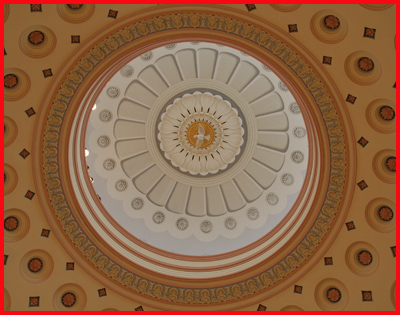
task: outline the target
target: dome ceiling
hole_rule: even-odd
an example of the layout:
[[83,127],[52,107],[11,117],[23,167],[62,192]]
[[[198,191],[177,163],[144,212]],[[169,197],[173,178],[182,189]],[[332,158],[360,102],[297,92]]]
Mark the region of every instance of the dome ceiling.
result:
[[171,5],[133,4],[5,4],[4,9],[5,113],[4,310],[148,310],[393,310],[396,306],[395,257],[396,206],[395,95],[395,5],[391,4],[288,4]]
[[119,225],[134,236],[152,246],[175,253],[198,256],[219,254],[238,249],[251,243],[270,232],[289,211],[300,191],[307,170],[308,144],[305,124],[294,97],[275,73],[252,57],[233,48],[206,42],[185,42],[170,44],[145,53],[122,67],[108,83],[98,97],[89,119],[85,145],[90,154],[87,158],[90,176],[103,205]]

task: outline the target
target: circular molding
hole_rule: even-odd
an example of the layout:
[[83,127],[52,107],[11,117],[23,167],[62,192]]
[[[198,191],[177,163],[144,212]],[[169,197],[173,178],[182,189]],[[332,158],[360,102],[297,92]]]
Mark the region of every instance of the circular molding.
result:
[[304,311],[303,309],[297,306],[293,305],[289,305],[284,307],[279,311]]
[[[76,284],[69,283],[63,285],[57,289],[53,296],[53,306],[56,311],[81,311],[85,308],[87,300],[86,294],[83,288]],[[71,304],[69,307],[64,304]]]
[[396,184],[396,151],[394,150],[387,149],[378,152],[375,156],[372,163],[372,167],[374,171],[378,178],[387,183],[392,184]]
[[4,311],[10,311],[11,305],[11,298],[9,293],[7,289],[5,287],[4,289]]
[[[8,230],[5,226],[4,233],[4,240],[7,242],[14,242],[19,240],[23,238],[28,233],[30,226],[30,221],[28,215],[24,211],[17,209],[9,209],[4,212],[5,225],[7,224],[5,223],[12,224]],[[11,219],[7,222],[7,218],[14,218],[15,220],[10,221]],[[15,225],[16,222],[16,227]]]
[[81,23],[87,21],[93,14],[95,9],[95,5],[93,4],[83,4],[80,8],[74,9],[70,8],[67,4],[58,4],[57,7],[57,11],[61,18],[66,21],[70,23]]
[[47,56],[55,49],[57,42],[56,36],[52,30],[44,26],[40,25],[36,25],[30,27],[23,31],[20,37],[19,41],[19,45],[23,53],[28,56],[34,58],[42,58]]
[[336,279],[330,278],[321,281],[316,287],[314,295],[316,301],[318,305],[322,310],[329,311],[338,311],[342,310],[346,307],[349,298],[347,289],[343,283]]
[[4,116],[4,146],[6,147],[12,144],[16,138],[18,133],[18,129],[17,125],[13,119],[7,116]]
[[[369,202],[366,208],[365,213],[366,219],[369,225],[375,230],[379,232],[393,232],[396,228],[396,204],[388,199],[382,198],[376,198]],[[390,214],[394,215],[390,218]],[[389,208],[389,211],[384,208]]]
[[345,260],[348,267],[351,271],[357,275],[362,276],[369,276],[373,274],[378,269],[379,265],[379,258],[378,253],[375,248],[371,245],[365,242],[355,242],[348,247],[345,254]]
[[123,67],[120,71],[121,75],[126,78],[127,78],[131,77],[134,73],[134,69],[131,65],[127,65]]
[[4,87],[4,101],[15,101],[20,99],[24,97],[28,92],[31,84],[29,76],[23,71],[19,69],[15,68],[8,68],[4,70],[5,81],[7,76],[11,78],[15,77],[17,82],[14,81],[10,87]]
[[20,272],[22,276],[26,281],[34,283],[39,283],[44,281],[49,278],[53,271],[54,267],[54,263],[52,258],[50,254],[43,250],[36,249],[29,252],[22,257],[20,264]]
[[273,8],[279,11],[284,12],[290,12],[298,9],[301,5],[302,4],[270,4]]
[[366,118],[370,126],[377,131],[383,133],[393,133],[396,129],[396,121],[395,117],[396,105],[395,103],[387,99],[378,99],[371,102],[368,106],[366,110]]
[[314,36],[319,40],[325,43],[332,44],[337,43],[343,40],[346,36],[348,32],[348,25],[346,20],[343,15],[335,11],[329,10],[323,10],[316,13],[311,19],[310,24],[311,30]]
[[111,111],[107,110],[103,110],[99,113],[99,117],[100,121],[105,122],[105,123],[111,121],[113,117],[113,115]]
[[4,4],[4,24],[7,20],[10,12],[10,8],[9,4]]
[[394,5],[392,4],[358,4],[365,8],[371,10],[375,11],[379,11],[384,10],[389,8]]
[[349,78],[354,82],[361,85],[370,85],[376,82],[380,79],[382,71],[381,65],[377,57],[372,54],[368,52],[362,51],[358,51],[351,54],[346,58],[345,63],[345,71]]
[[243,143],[243,138],[244,130],[242,127],[242,119],[238,117],[238,113],[236,109],[232,107],[230,102],[225,100],[220,95],[213,95],[207,92],[204,93],[196,92],[192,94],[185,94],[182,98],[178,98],[174,100],[173,104],[168,106],[166,110],[161,116],[161,121],[158,127],[159,132],[157,137],[160,141],[160,149],[164,152],[164,156],[171,161],[172,165],[179,168],[182,172],[188,172],[192,175],[201,175],[214,174],[227,168],[229,164],[234,163],[236,156],[241,152],[240,148]]
[[396,309],[396,282],[395,280],[392,286],[391,285],[390,293],[391,301],[394,308]]
[[[321,178],[327,178],[325,182],[318,181],[320,188],[329,190],[332,183],[336,187],[344,188],[335,194],[337,200],[342,201],[334,205],[330,202],[325,204],[326,196],[317,195],[317,200],[312,201],[319,205],[315,213],[315,218],[324,219],[306,223],[306,228],[302,233],[296,234],[296,247],[298,244],[298,252],[292,254],[295,256],[286,257],[286,254],[290,254],[287,249],[285,253],[280,253],[276,258],[275,262],[281,259],[288,259],[279,263],[291,266],[289,271],[281,266],[273,266],[267,270],[265,257],[256,256],[260,259],[256,264],[251,266],[252,275],[256,275],[256,277],[246,279],[247,288],[249,288],[250,293],[244,295],[239,286],[235,283],[231,290],[239,288],[239,297],[247,298],[247,304],[260,300],[260,296],[253,293],[258,292],[264,292],[268,290],[271,285],[276,284],[275,289],[268,293],[271,295],[275,294],[277,290],[286,286],[290,282],[294,280],[287,281],[289,274],[300,266],[306,271],[305,265],[313,265],[321,256],[325,248],[323,246],[319,247],[320,240],[324,238],[326,231],[331,231],[330,235],[337,236],[339,223],[343,222],[348,209],[349,197],[342,195],[340,191],[345,191],[350,182],[350,186],[354,181],[354,175],[353,170],[345,169],[346,161],[352,160],[354,149],[352,145],[354,139],[351,135],[344,132],[344,136],[338,137],[333,141],[339,142],[343,146],[337,146],[339,150],[334,153],[329,152],[329,142],[331,135],[324,135],[322,141],[319,137],[321,132],[315,125],[309,125],[313,128],[316,128],[316,132],[308,133],[309,138],[315,137],[318,144],[324,147],[324,158],[318,159],[319,164],[317,168],[312,168],[312,170],[318,173],[321,172]],[[343,115],[343,121],[336,118],[329,118],[329,124],[337,125],[341,129],[341,122],[349,123],[345,112],[341,112],[341,107],[336,105],[343,103],[336,90],[331,90],[333,87],[328,83],[326,85],[324,79],[313,74],[310,81],[310,76],[313,72],[312,67],[302,60],[303,56],[296,55],[295,53],[289,56],[285,57],[285,64],[279,64],[283,61],[275,55],[279,52],[279,47],[290,50],[288,46],[283,43],[269,34],[262,31],[253,43],[243,39],[238,41],[237,45],[243,47],[249,47],[253,46],[255,52],[258,48],[260,52],[260,59],[265,60],[267,55],[273,59],[271,69],[279,68],[278,65],[282,66],[282,72],[289,76],[292,75],[293,81],[289,87],[297,86],[298,98],[301,102],[302,111],[310,111],[310,115],[317,117],[322,116],[320,111],[328,110],[334,114],[338,111]],[[106,274],[100,281],[109,283],[114,289],[125,296],[142,301],[146,301],[149,299],[162,308],[169,308],[168,303],[157,302],[156,290],[152,296],[153,292],[148,291],[153,287],[149,288],[147,279],[140,279],[134,274],[138,271],[132,271],[132,273],[125,273],[123,278],[118,278],[113,281],[105,276],[113,273],[107,268],[99,269]],[[237,279],[237,275],[234,277],[229,277],[229,280],[225,279],[222,280],[224,284],[221,284],[221,281],[214,283],[210,282],[207,288],[202,287],[206,297],[211,295],[209,288],[213,286],[220,286],[215,288],[219,300],[213,295],[213,300],[209,299],[204,303],[210,303],[209,308],[226,308],[228,303],[221,303],[235,298],[225,296],[227,291],[224,290],[230,290],[233,283]],[[193,300],[194,294],[193,290],[188,288],[183,285],[183,288],[171,288],[167,293],[168,300],[183,304],[195,304],[199,302]],[[68,234],[70,238],[80,244],[83,241],[78,241],[77,237],[83,236],[84,240],[90,247],[90,252],[81,249],[82,256],[89,257],[91,263],[96,264],[98,258],[103,260],[101,248],[98,252],[95,246],[89,245],[93,241],[85,237],[85,235],[75,236]],[[71,83],[77,89],[75,96],[77,100],[85,94],[84,89],[80,88],[83,78],[79,78],[75,72],[71,72],[70,76],[64,76],[67,78],[65,84]],[[228,39],[223,40],[222,33],[225,37],[227,32],[214,31],[215,37],[211,38],[216,41],[220,38],[222,43],[229,44],[230,39],[233,46],[238,36],[228,35]],[[167,41],[160,40],[160,37],[157,38],[157,44],[155,44],[155,39],[151,34],[143,38],[145,43],[149,39],[149,43],[147,49],[155,47],[158,45],[166,45]],[[226,19],[225,15],[229,15],[224,9],[216,7],[213,15],[207,17],[214,17],[218,19]],[[45,169],[54,165],[50,165],[48,157],[39,153],[38,156],[43,158],[35,162],[39,165],[43,165],[38,162],[43,162]],[[199,16],[197,12],[189,15],[190,20],[188,23],[196,25],[195,22]],[[113,38],[109,37],[106,40],[110,46],[113,51],[117,48]],[[240,304],[243,305],[241,299],[237,298],[236,301],[232,301],[228,307],[236,307]],[[59,99],[62,93],[61,91],[55,98],[52,106],[60,106]],[[108,266],[113,266],[114,263],[119,264],[121,260],[120,257],[115,257],[115,261],[110,259]],[[173,17],[181,18],[180,14],[176,14],[178,8],[172,7],[175,10],[169,9]],[[129,47],[138,53],[144,53],[144,50],[135,50],[135,45],[124,45],[123,48]],[[94,74],[90,73],[84,77],[88,85],[93,75]],[[138,290],[139,293],[132,296],[131,292],[126,293],[129,287],[133,290]],[[58,222],[54,212],[51,218],[55,227]],[[108,62],[105,62],[95,69],[101,71]],[[39,152],[44,144],[41,137],[38,143],[41,144],[37,150]],[[82,260],[80,255],[74,255],[86,265],[88,264],[87,260]],[[48,188],[47,192],[51,200],[53,194],[52,190]],[[332,177],[323,176],[328,168]],[[60,223],[65,216],[58,210],[56,211],[61,215],[59,217]],[[73,204],[68,204],[65,209],[69,216],[71,213],[68,208]],[[89,273],[93,271],[93,266],[86,266]],[[44,117],[48,119],[48,125],[52,124],[52,117]],[[141,277],[146,277],[146,269],[142,270]],[[178,295],[178,289],[182,290],[182,300]],[[319,250],[317,255],[311,255],[316,251],[317,245]],[[193,33],[200,32],[204,31],[196,28]],[[190,39],[194,35],[186,35],[185,39]],[[55,211],[49,203],[48,205],[50,211]],[[57,169],[51,175],[58,176]],[[44,176],[40,168],[38,169],[41,175],[40,178]],[[235,18],[239,13],[232,11]],[[58,141],[62,146],[66,145],[62,141]],[[290,82],[287,76],[284,83]],[[325,127],[322,117],[320,123]],[[107,37],[111,33],[107,28]],[[162,285],[155,284],[154,289]],[[245,277],[242,273],[240,282]],[[68,203],[74,203],[74,200],[69,200]],[[317,148],[315,153],[317,156],[319,151]],[[270,41],[274,42],[271,49]],[[313,66],[318,64],[310,61]],[[96,256],[93,256],[93,249],[96,253]],[[272,267],[277,267],[273,273]],[[145,15],[149,15],[149,11],[146,11]],[[52,149],[57,152],[58,147]],[[149,31],[146,26],[146,35]],[[118,54],[109,54],[116,57]],[[236,24],[236,19],[231,20]],[[345,147],[342,142],[347,142]],[[40,186],[45,186],[37,181]],[[166,10],[162,13],[166,16]],[[120,65],[124,65],[122,59]],[[309,108],[304,104],[310,104]],[[329,165],[332,158],[332,166]],[[63,233],[60,237],[66,237]],[[82,246],[77,245],[79,250]],[[106,61],[111,62],[112,58]],[[331,227],[332,222],[336,223]],[[150,12],[154,16],[154,11]],[[137,24],[134,25],[136,31]],[[224,28],[226,24],[221,24]],[[284,34],[279,34],[282,36],[287,36]],[[207,35],[203,35],[207,40]],[[66,116],[70,115],[70,110]],[[312,192],[307,190],[307,194]],[[81,231],[79,226],[77,231]],[[191,284],[193,289],[195,284]],[[338,209],[339,205],[343,208]],[[160,20],[163,21],[163,15]],[[50,89],[56,89],[55,86]],[[147,298],[145,295],[151,295]],[[229,30],[230,24],[227,25]],[[330,158],[325,159],[328,155]],[[222,289],[222,285],[226,285]],[[269,50],[264,52],[264,49]],[[310,102],[305,102],[306,99]],[[312,191],[313,195],[316,192]],[[156,276],[161,278],[161,275]],[[327,237],[329,239],[333,236]],[[284,278],[286,280],[281,282]],[[141,26],[145,26],[143,23]],[[136,266],[139,268],[142,266]]]
[[4,195],[7,195],[11,193],[15,188],[18,182],[18,176],[16,171],[13,167],[8,164],[4,164]]
[[103,311],[120,311],[114,308],[107,308],[102,310]]

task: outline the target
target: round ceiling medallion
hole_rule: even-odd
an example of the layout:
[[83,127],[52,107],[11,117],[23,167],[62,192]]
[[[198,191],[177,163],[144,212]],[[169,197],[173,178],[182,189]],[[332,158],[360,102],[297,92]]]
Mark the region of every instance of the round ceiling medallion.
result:
[[23,278],[29,282],[35,283],[39,283],[44,281],[49,278],[53,271],[54,267],[54,263],[52,257],[48,252],[38,249],[29,252],[25,254],[22,258],[20,262],[20,272]]
[[366,110],[366,117],[368,122],[371,127],[379,132],[384,133],[391,133],[396,130],[395,115],[395,111],[396,107],[395,103],[389,100],[385,99],[378,99],[371,102],[368,106]]
[[34,258],[30,260],[28,264],[28,268],[31,272],[35,273],[40,271],[41,270],[43,265],[42,261],[38,258]]
[[394,230],[396,226],[396,210],[395,212],[396,207],[395,203],[387,199],[381,198],[371,200],[366,207],[365,213],[366,219],[369,225],[375,230],[381,232],[390,232]]
[[14,231],[18,226],[18,219],[12,216],[5,218],[4,223],[4,228],[8,231]]
[[7,116],[4,116],[4,146],[6,147],[13,143],[16,138],[18,134],[18,129],[17,125],[13,119]]
[[346,58],[345,63],[345,69],[346,73],[351,80],[356,83],[362,85],[369,85],[373,84],[379,80],[381,76],[382,72],[382,68],[380,63],[377,57],[368,52],[362,51],[358,51],[351,54]]
[[348,30],[348,25],[346,19],[338,12],[329,9],[320,11],[313,15],[311,19],[310,24],[311,30],[314,36],[319,40],[325,43],[332,44],[337,43],[341,41],[347,36]]
[[21,239],[28,233],[30,224],[29,218],[26,213],[21,210],[17,209],[9,209],[4,212],[4,240],[7,242],[13,242],[17,241]]
[[28,92],[30,88],[30,84],[31,84],[29,76],[23,71],[19,69],[15,68],[4,69],[4,101],[16,101],[24,97]]
[[394,109],[389,106],[382,106],[380,109],[379,113],[382,118],[383,119],[389,121],[393,120],[395,116],[395,114]]
[[351,244],[346,251],[345,258],[346,263],[350,270],[354,273],[360,276],[369,276],[374,273],[378,269],[379,265],[379,258],[378,253],[373,246],[368,243],[364,242],[356,242]]
[[47,27],[42,25],[34,25],[24,30],[20,37],[19,44],[21,49],[24,54],[32,58],[42,58],[47,56],[53,52],[57,44],[57,39],[53,31]]
[[167,159],[171,160],[172,164],[184,172],[188,172],[193,175],[201,175],[214,174],[227,168],[228,164],[234,162],[235,158],[240,152],[240,147],[243,143],[243,138],[244,130],[242,127],[242,120],[238,117],[237,110],[231,107],[231,104],[220,96],[214,96],[210,93],[205,93],[195,92],[193,95],[186,94],[180,99],[176,99],[172,105],[168,106],[166,111],[161,117],[161,122],[158,126],[159,133],[160,147]]
[[4,76],[4,87],[10,89],[14,87],[18,84],[18,79],[16,75],[12,74],[8,74]]
[[347,290],[343,283],[335,279],[330,278],[322,280],[316,287],[315,290],[315,299],[318,305],[322,310],[329,311],[336,311],[343,310],[346,306],[349,299]]
[[[207,308],[231,308],[258,300],[260,292],[281,290],[294,280],[291,273],[313,263],[308,258],[313,255],[318,259],[324,244],[336,235],[346,213],[348,201],[342,199],[342,193],[354,180],[354,174],[346,168],[354,150],[341,123],[348,121],[341,111],[341,97],[332,92],[329,82],[322,81],[314,70],[319,64],[309,65],[303,57],[268,31],[271,27],[260,28],[237,20],[234,11],[230,12],[232,25],[224,22],[228,13],[217,8],[214,15],[195,13],[184,16],[174,11],[160,12],[157,20],[153,18],[158,9],[154,9],[150,18],[128,24],[134,18],[127,15],[124,28],[108,29],[104,37],[65,77],[64,85],[72,87],[74,98],[83,102],[73,102],[63,89],[54,89],[55,99],[51,107],[57,108],[61,115],[53,117],[55,111],[45,111],[47,126],[70,124],[70,135],[59,134],[59,141],[48,142],[47,137],[37,138],[41,158],[37,184],[45,189],[53,202],[48,208],[55,212],[49,216],[55,230],[60,222],[66,232],[56,234],[62,238],[69,237],[77,252],[72,250],[72,256],[86,266],[88,271],[102,274],[99,280],[125,296],[141,301],[151,301],[161,309],[169,309],[168,300],[188,308],[201,305]],[[160,144],[158,125],[166,125],[167,107],[186,94],[196,93],[218,95],[237,110],[237,122],[240,117],[244,148],[224,170],[204,175],[183,171],[166,157],[167,148]],[[218,130],[208,121],[214,132],[214,142],[208,143],[207,125],[200,127],[200,119],[187,124],[188,128],[197,121],[192,134],[183,133],[180,139],[191,150],[210,150],[218,137]],[[107,107],[115,118],[112,124],[103,123],[96,112]],[[55,295],[54,303],[61,303],[61,297],[68,292],[75,294],[78,302],[83,299],[70,289],[64,288]],[[265,200],[270,191],[279,191],[279,202],[272,206]],[[107,83],[120,89],[120,95],[114,99],[106,95]],[[130,78],[123,77],[119,72],[127,63],[136,69]],[[291,152],[300,151],[304,154],[304,163],[295,163],[291,158]],[[127,189],[119,193],[114,187],[119,178],[128,181]],[[118,166],[110,172],[102,165],[107,158],[113,159]],[[180,27],[211,35],[209,44],[206,35],[199,39]],[[294,101],[299,105],[302,115],[295,115],[287,109]],[[328,196],[317,194],[319,189],[335,194],[336,203],[331,203]],[[63,173],[55,163],[68,163],[74,167]],[[159,37],[165,29],[177,34],[176,38]],[[305,128],[301,138],[295,138],[293,127]],[[65,148],[68,152],[55,162],[53,155]],[[55,187],[43,184],[50,178],[63,184]],[[341,129],[344,133],[326,133],[327,127]],[[101,147],[97,141],[102,136],[107,136],[106,146]],[[152,57],[145,62],[139,56],[152,51]],[[166,45],[177,42],[178,36],[184,36],[174,48],[166,49]],[[81,217],[93,218],[99,225],[91,225],[92,219],[82,221]],[[342,288],[335,286],[343,294],[338,304],[347,296]],[[87,165],[94,180],[93,185],[89,181]],[[284,83],[288,91],[279,89],[279,81]],[[316,222],[307,221],[309,210]],[[265,62],[272,71],[266,71],[261,64]],[[160,210],[165,216],[152,217]],[[282,72],[282,78],[275,75],[274,70]],[[189,43],[194,40],[201,40],[196,46]],[[289,186],[280,180],[284,174]],[[102,59],[97,59],[100,50],[104,55]],[[91,154],[85,157],[85,146]],[[141,198],[141,202],[133,202],[133,198]],[[205,28],[195,28],[202,22]],[[293,229],[293,223],[303,229]],[[229,48],[228,43],[241,49]],[[248,227],[253,233],[244,233]],[[239,36],[230,34],[234,29]],[[290,241],[292,246],[282,246]]]
[[340,21],[336,16],[332,15],[327,15],[324,19],[324,23],[326,27],[332,30],[337,29],[340,25]]
[[57,311],[81,311],[85,308],[87,300],[86,294],[84,289],[78,285],[71,283],[67,283],[58,288],[55,292],[53,296],[53,308]]
[[379,218],[384,221],[388,221],[392,220],[393,216],[393,210],[386,206],[382,206],[378,211]]
[[28,36],[28,38],[29,42],[33,44],[33,45],[37,45],[41,44],[44,40],[45,36],[43,33],[43,32],[35,30],[36,31],[32,31]]

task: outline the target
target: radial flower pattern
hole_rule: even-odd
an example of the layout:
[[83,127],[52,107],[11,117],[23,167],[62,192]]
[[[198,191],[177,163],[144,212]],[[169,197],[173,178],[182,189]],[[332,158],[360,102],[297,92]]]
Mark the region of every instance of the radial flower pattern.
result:
[[[269,218],[266,213],[276,214],[287,210],[287,194],[298,193],[301,183],[300,172],[306,169],[308,157],[307,152],[308,139],[300,108],[290,91],[275,74],[258,61],[231,48],[208,43],[180,43],[155,49],[151,52],[135,59],[122,69],[135,69],[128,77],[118,72],[96,101],[99,114],[93,115],[93,125],[97,127],[89,140],[89,148],[96,157],[96,165],[101,167],[100,176],[108,180],[107,190],[112,198],[123,201],[125,213],[134,220],[143,218],[147,228],[158,233],[168,230],[171,238],[183,239],[193,235],[199,240],[208,242],[216,239],[220,235],[231,238],[241,235],[246,227],[259,229]],[[114,183],[123,178],[128,184],[124,191],[116,191]],[[103,162],[112,157],[116,163],[111,173]],[[113,207],[107,195],[101,193],[103,205],[109,209]],[[114,98],[107,91],[111,87],[120,89]],[[287,173],[284,184],[280,177]],[[149,239],[141,234],[140,239]],[[137,233],[128,227],[130,233]]]
[[214,174],[221,170],[226,169],[229,163],[232,163],[240,152],[240,147],[243,143],[243,138],[244,130],[241,126],[243,121],[238,117],[238,113],[236,109],[232,108],[231,104],[218,95],[214,96],[210,93],[205,93],[195,92],[193,95],[187,94],[180,98],[176,99],[172,105],[168,106],[166,111],[161,118],[161,122],[158,127],[159,132],[158,137],[161,149],[165,152],[165,157],[170,160],[172,164],[180,169],[181,171],[188,172],[193,175],[202,174],[200,175]]

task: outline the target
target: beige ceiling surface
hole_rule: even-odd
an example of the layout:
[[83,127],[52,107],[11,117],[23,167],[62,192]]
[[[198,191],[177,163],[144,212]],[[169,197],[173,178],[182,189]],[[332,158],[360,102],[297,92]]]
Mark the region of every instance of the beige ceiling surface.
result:
[[[395,280],[395,225],[395,185],[392,181],[396,173],[385,168],[385,162],[388,156],[395,156],[395,134],[394,120],[379,120],[376,113],[383,105],[395,107],[396,54],[395,43],[396,7],[365,7],[356,4],[342,5],[302,5],[292,11],[285,12],[267,4],[255,4],[256,8],[249,11],[243,3],[228,6],[264,20],[289,33],[290,25],[296,24],[296,30],[289,35],[302,44],[320,63],[331,61],[322,65],[342,95],[349,113],[356,142],[362,137],[368,141],[367,145],[356,144],[357,164],[348,166],[357,169],[356,182],[365,181],[368,187],[363,190],[356,186],[348,215],[340,232],[324,256],[332,259],[322,259],[307,274],[296,281],[295,285],[261,302],[269,310],[280,310],[288,306],[294,306],[304,310],[339,309],[350,310],[394,310],[393,291]],[[31,11],[30,4],[12,4],[5,6],[4,59],[5,76],[11,73],[24,77],[16,69],[24,71],[31,81],[27,94],[15,100],[5,99],[6,132],[14,133],[15,139],[9,134],[5,134],[5,162],[15,170],[17,178],[8,170],[5,186],[5,219],[13,216],[20,220],[20,226],[13,231],[5,230],[4,254],[8,256],[4,268],[6,306],[11,310],[44,310],[63,309],[58,304],[62,297],[57,295],[58,289],[67,284],[78,285],[81,289],[72,287],[82,305],[77,303],[72,306],[95,311],[109,308],[128,311],[135,309],[141,305],[106,288],[106,295],[101,296],[104,285],[90,276],[76,262],[73,270],[67,270],[67,263],[73,262],[72,258],[56,238],[55,231],[50,231],[48,237],[42,236],[44,229],[50,229],[37,196],[26,198],[27,191],[36,192],[33,176],[31,155],[24,155],[23,150],[30,152],[34,151],[31,144],[33,131],[40,104],[50,84],[62,71],[61,67],[65,61],[74,58],[74,51],[81,45],[90,46],[98,30],[140,10],[157,6],[151,5],[96,4],[92,15],[81,23],[71,23],[60,17],[57,4],[43,4],[40,11]],[[312,23],[322,10],[338,17],[347,30],[342,40],[329,38],[323,41],[313,34],[321,26]],[[372,59],[377,70],[381,70],[379,76],[369,83],[347,66],[354,54]],[[26,35],[35,30],[40,30],[50,35],[46,44],[49,50],[36,50],[28,52],[25,44]],[[329,278],[333,278],[342,295],[336,303],[327,304],[324,298],[328,293],[323,289],[330,285]],[[372,213],[380,205],[392,208],[394,217],[390,222],[381,220]],[[36,274],[28,270],[28,262],[35,257],[44,260],[43,271]],[[372,263],[358,264],[354,253],[361,249],[372,255]],[[80,36],[80,43],[71,43],[71,36]],[[244,310],[258,310],[259,304],[248,306]],[[50,68],[53,76],[45,77],[43,72]],[[31,107],[37,112],[33,115],[25,112]],[[144,310],[154,310],[150,305],[142,305]],[[110,15],[110,10],[117,12],[116,20]],[[35,297],[39,297],[39,306],[35,305]],[[352,105],[350,95],[356,98]],[[13,209],[22,210],[23,214]],[[369,301],[369,290],[372,296]]]

